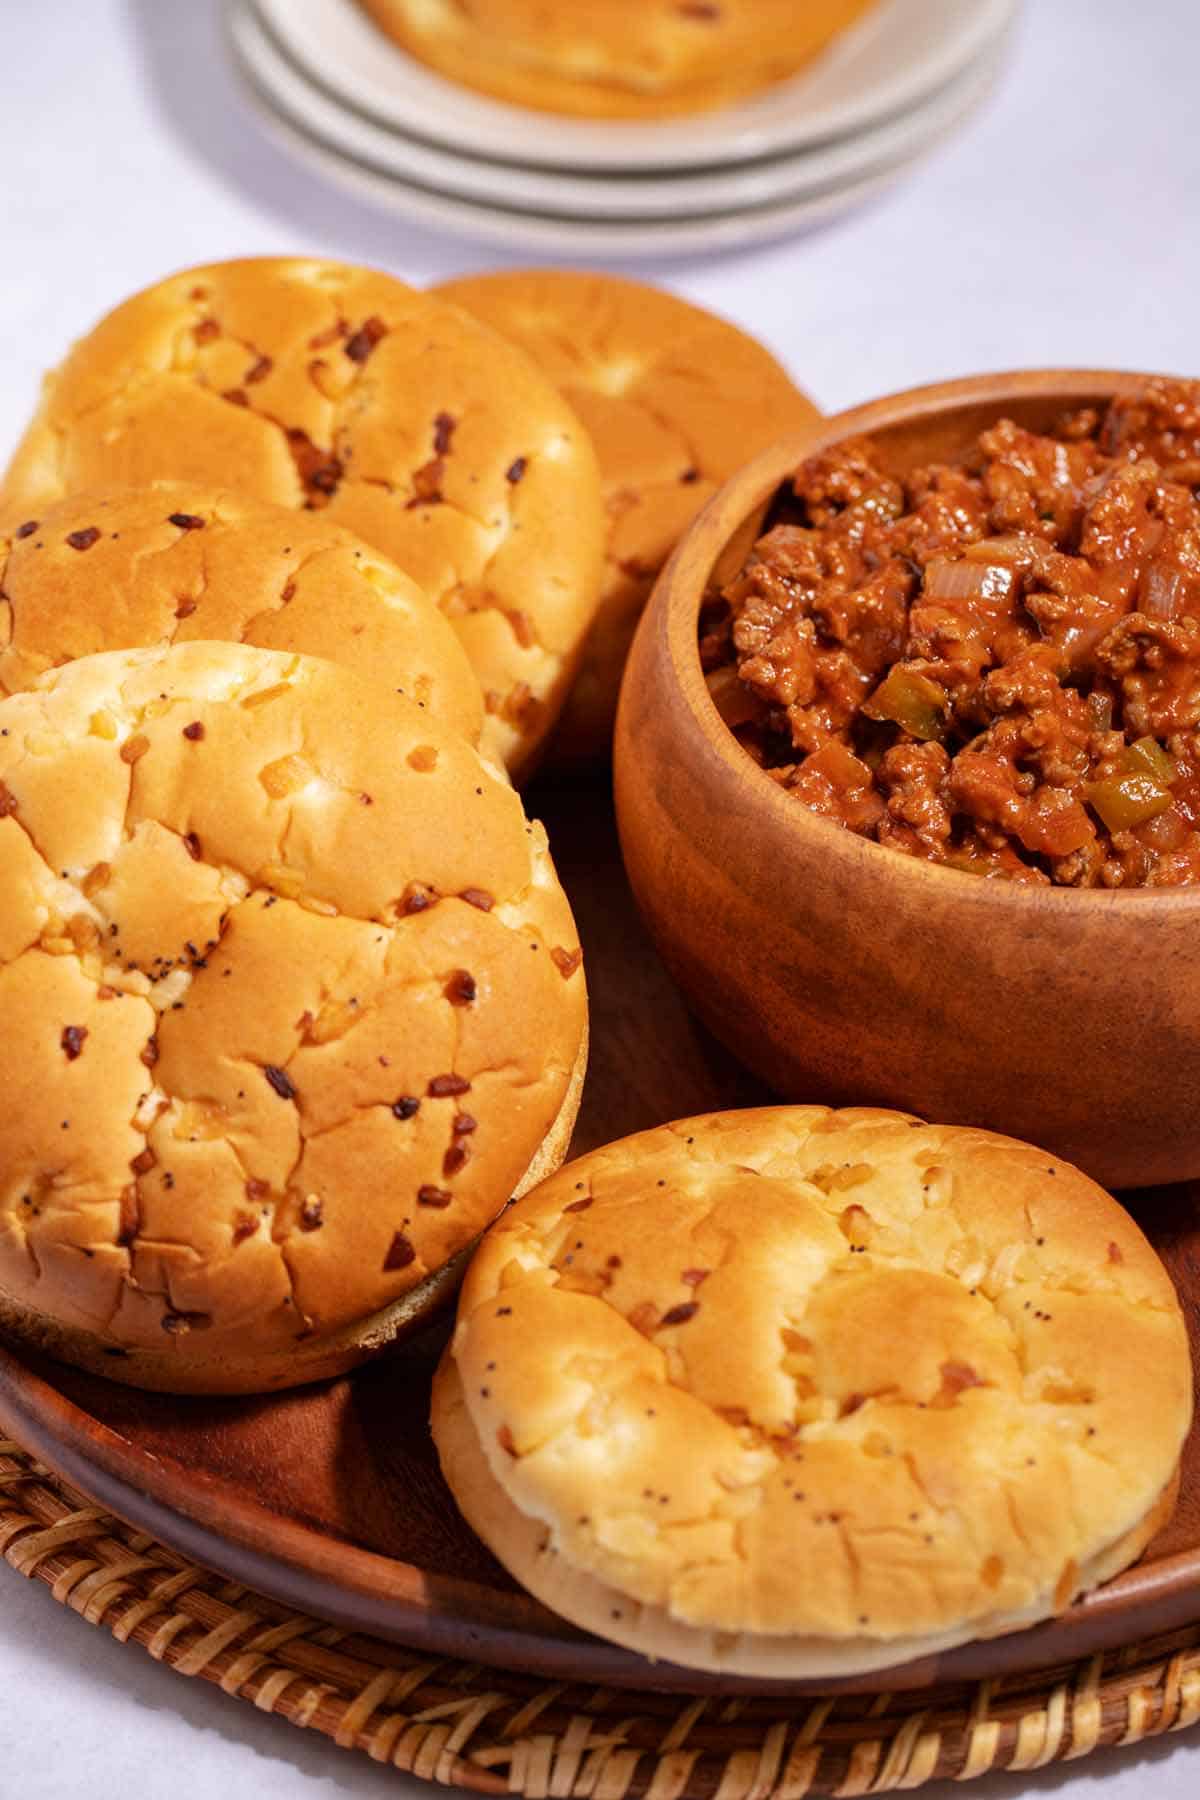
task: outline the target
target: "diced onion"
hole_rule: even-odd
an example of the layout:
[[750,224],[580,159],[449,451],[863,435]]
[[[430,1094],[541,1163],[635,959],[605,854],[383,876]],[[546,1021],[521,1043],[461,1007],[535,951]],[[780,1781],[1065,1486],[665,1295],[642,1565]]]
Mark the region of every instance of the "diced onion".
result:
[[1174,804],[1139,829],[1140,840],[1147,846],[1161,852],[1172,852],[1181,849],[1192,835],[1192,827]]
[[1166,620],[1173,619],[1181,609],[1188,582],[1183,572],[1169,564],[1154,563],[1143,572],[1139,586],[1138,609],[1148,617]]
[[982,601],[991,605],[1011,601],[1016,585],[1016,575],[1013,567],[995,563],[939,558],[930,561],[925,571],[924,592],[927,599],[947,601],[951,600]]
[[806,758],[802,766],[806,773],[822,775],[835,789],[844,793],[852,793],[872,787],[872,773],[869,767],[837,739],[831,739]]
[[711,697],[725,725],[733,730],[762,716],[763,708],[748,688],[738,677],[736,670],[729,665],[710,673],[706,678]]
[[1018,571],[1030,567],[1039,556],[1045,554],[1045,544],[1027,534],[1013,534],[981,540],[967,546],[963,553],[965,559],[972,562],[1003,567]]
[[1113,729],[1114,701],[1111,695],[1093,691],[1088,695],[1087,703],[1088,724],[1091,731],[1098,733],[1108,733]]

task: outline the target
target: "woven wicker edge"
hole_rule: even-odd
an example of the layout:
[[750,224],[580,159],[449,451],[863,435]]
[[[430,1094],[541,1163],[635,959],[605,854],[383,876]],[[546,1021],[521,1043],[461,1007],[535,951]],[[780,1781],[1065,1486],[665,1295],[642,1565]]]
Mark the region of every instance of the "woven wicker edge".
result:
[[996,1770],[1024,1771],[1189,1727],[1200,1720],[1200,1626],[1038,1675],[916,1694],[819,1700],[695,1699],[560,1684],[454,1661],[438,1661],[298,1615],[190,1563],[75,1494],[11,1440],[0,1438],[0,1551],[16,1572],[45,1582],[56,1600],[176,1670],[414,1776],[487,1794],[518,1794],[534,1800],[798,1800],[806,1796],[847,1797],[914,1789],[936,1779],[968,1780]]

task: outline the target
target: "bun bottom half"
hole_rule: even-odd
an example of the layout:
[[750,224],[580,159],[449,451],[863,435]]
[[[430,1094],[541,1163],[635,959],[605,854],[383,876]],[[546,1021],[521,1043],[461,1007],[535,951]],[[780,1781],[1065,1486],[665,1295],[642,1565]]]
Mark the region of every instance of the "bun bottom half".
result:
[[[118,1345],[96,1333],[62,1324],[0,1290],[0,1335],[62,1361],[129,1386],[160,1392],[200,1395],[256,1394],[302,1386],[339,1376],[423,1328],[453,1300],[476,1245],[470,1244],[390,1305],[335,1332],[300,1341],[286,1355],[217,1350],[210,1356],[197,1355],[198,1335],[190,1334],[187,1360],[174,1348],[159,1350]],[[560,1111],[512,1196],[517,1199],[552,1174],[566,1159],[581,1102],[588,1057],[588,1040],[585,1034]]]
[[461,1376],[448,1349],[435,1376],[431,1425],[443,1473],[465,1520],[503,1565],[538,1600],[571,1623],[649,1659],[725,1675],[774,1680],[821,1681],[869,1674],[956,1649],[966,1643],[1019,1631],[1053,1617],[1080,1596],[1112,1578],[1134,1563],[1173,1515],[1181,1484],[1178,1470],[1144,1519],[1080,1569],[1077,1581],[1065,1601],[1050,1600],[1019,1614],[995,1614],[934,1636],[880,1639],[756,1635],[696,1628],[673,1619],[663,1607],[645,1605],[582,1570],[570,1566],[551,1546],[549,1526],[518,1509],[492,1470],[467,1407]]

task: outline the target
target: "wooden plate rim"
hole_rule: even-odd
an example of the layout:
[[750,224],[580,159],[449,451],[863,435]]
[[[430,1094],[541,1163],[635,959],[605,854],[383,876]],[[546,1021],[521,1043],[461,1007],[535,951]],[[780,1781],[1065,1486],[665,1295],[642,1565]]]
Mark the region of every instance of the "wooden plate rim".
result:
[[0,1344],[0,1425],[64,1481],[177,1552],[284,1605],[409,1647],[554,1678],[646,1691],[704,1694],[806,1695],[910,1691],[1040,1671],[1200,1622],[1200,1547],[1131,1569],[1058,1619],[1008,1638],[993,1639],[875,1675],[823,1683],[744,1680],[652,1663],[578,1631],[526,1596],[455,1577],[446,1577],[324,1534],[227,1489],[210,1474],[179,1471],[96,1420],[27,1366],[11,1348]]

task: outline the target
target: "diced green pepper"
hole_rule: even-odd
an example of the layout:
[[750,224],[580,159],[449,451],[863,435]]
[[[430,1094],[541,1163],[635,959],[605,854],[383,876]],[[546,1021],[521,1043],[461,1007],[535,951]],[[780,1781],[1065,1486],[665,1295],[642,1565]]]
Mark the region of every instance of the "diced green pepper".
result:
[[1144,736],[1127,748],[1122,757],[1123,767],[1131,773],[1151,775],[1160,785],[1169,786],[1178,778],[1178,769],[1174,760],[1153,736]]
[[939,685],[926,677],[897,664],[862,707],[867,717],[894,722],[913,737],[923,740],[942,739],[945,734],[946,694]]
[[1128,830],[1166,811],[1173,804],[1170,790],[1149,773],[1129,772],[1091,783],[1084,789],[1084,797],[1110,832],[1115,833]]

